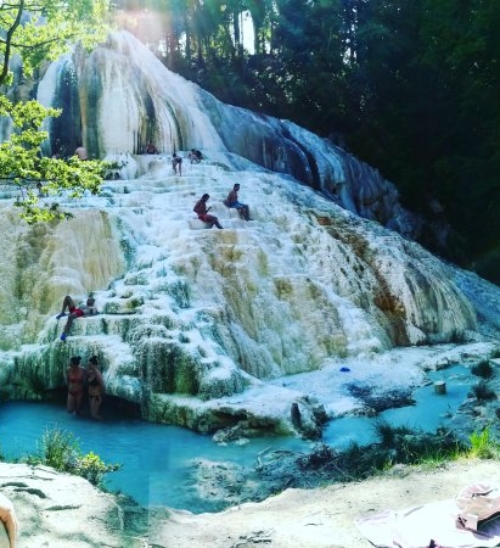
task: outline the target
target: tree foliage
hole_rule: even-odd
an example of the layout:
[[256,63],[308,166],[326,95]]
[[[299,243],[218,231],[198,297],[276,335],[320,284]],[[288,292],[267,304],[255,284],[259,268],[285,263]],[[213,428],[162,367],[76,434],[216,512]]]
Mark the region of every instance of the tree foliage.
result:
[[[500,220],[497,212],[500,202],[500,101],[500,43],[496,37],[500,22],[500,11],[493,0],[116,0],[115,7],[125,15],[126,26],[148,45],[169,68],[194,81],[226,102],[294,121],[323,136],[329,137],[378,169],[399,187],[404,204],[436,221],[450,223],[457,237],[445,251],[449,257],[467,264],[476,259],[481,272],[500,282],[497,242]],[[0,24],[6,36],[0,44],[4,61],[8,56],[9,33],[12,28],[11,48],[22,55],[27,71],[45,57],[55,56],[77,34],[94,41],[99,38],[105,1],[17,0],[0,6]],[[34,21],[42,16],[59,32],[51,36]],[[16,6],[32,13],[32,19],[16,18]],[[254,30],[253,40],[249,40],[249,23]]]
[[13,78],[12,65],[16,55],[21,60],[23,76],[30,76],[43,61],[56,58],[79,40],[87,48],[104,39],[108,28],[104,24],[107,7],[107,0],[14,0],[0,3],[0,84],[4,93],[0,97],[0,116],[10,120],[12,129],[9,139],[0,144],[0,181],[5,185],[13,185],[21,191],[17,203],[22,209],[22,216],[29,222],[67,217],[67,213],[62,212],[54,198],[45,203],[39,201],[42,196],[48,197],[64,192],[73,197],[81,196],[85,191],[97,192],[106,168],[103,163],[96,161],[81,162],[75,157],[66,159],[44,157],[42,146],[48,135],[42,128],[45,118],[59,116],[59,111],[45,108],[34,100],[25,102],[12,100],[8,97]]
[[[431,221],[451,223],[456,237],[442,253],[469,265],[473,259],[482,272],[500,283],[500,250],[496,248],[500,222],[497,212],[500,205],[500,101],[500,41],[496,38],[500,25],[500,11],[495,0],[156,0],[142,1],[122,0],[120,6],[160,10],[162,21],[169,21],[164,33],[148,42],[167,66],[199,84],[226,102],[290,119],[346,147],[357,156],[375,166],[400,188],[405,205],[428,216]],[[242,23],[249,16],[255,31],[253,45],[246,41]]]
[[22,217],[31,223],[40,220],[61,219],[69,216],[59,209],[58,203],[51,199],[50,204],[40,203],[39,198],[58,194],[65,190],[72,198],[81,197],[85,191],[96,193],[105,174],[106,165],[97,161],[80,161],[76,156],[68,159],[50,158],[40,154],[41,146],[48,136],[46,132],[40,129],[46,117],[59,115],[58,110],[45,108],[36,101],[21,102],[14,104],[4,96],[0,96],[0,116],[10,117],[14,130],[10,139],[0,144],[0,179],[3,184],[17,187],[21,193],[16,205],[22,208]]

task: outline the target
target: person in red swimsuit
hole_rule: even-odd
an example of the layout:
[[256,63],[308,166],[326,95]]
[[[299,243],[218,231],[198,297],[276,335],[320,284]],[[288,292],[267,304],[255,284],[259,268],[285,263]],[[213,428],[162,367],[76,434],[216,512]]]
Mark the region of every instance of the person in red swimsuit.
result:
[[66,310],[69,312],[67,321],[60,339],[64,342],[74,320],[81,317],[98,314],[95,305],[95,300],[90,294],[86,301],[86,304],[77,308],[72,298],[69,295],[64,298],[61,312],[56,317],[57,320],[67,315]]
[[81,356],[75,356],[70,359],[70,364],[68,368],[66,377],[68,389],[67,408],[68,412],[71,413],[79,414],[81,409],[84,393],[84,387],[86,379],[86,371],[80,364],[81,360]]
[[210,229],[215,225],[219,229],[223,228],[220,224],[218,218],[215,216],[208,214],[210,207],[207,208],[206,204],[209,198],[209,194],[203,194],[202,198],[196,203],[193,210],[197,215],[199,219],[206,223],[210,224]]

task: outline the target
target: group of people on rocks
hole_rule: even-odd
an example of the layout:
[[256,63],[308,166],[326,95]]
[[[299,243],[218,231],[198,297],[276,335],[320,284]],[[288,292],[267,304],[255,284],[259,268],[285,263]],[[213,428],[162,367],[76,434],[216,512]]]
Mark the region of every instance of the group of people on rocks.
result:
[[67,409],[69,413],[79,415],[83,404],[85,393],[87,393],[91,417],[96,420],[101,420],[100,410],[105,392],[105,385],[102,374],[99,368],[97,356],[92,356],[88,362],[88,370],[81,366],[81,356],[73,356],[67,369],[66,376],[66,380],[68,389],[67,404]]
[[[207,203],[210,197],[206,192],[196,203],[193,210],[197,214],[198,218],[212,227],[215,226],[219,229],[223,229],[217,217],[208,213],[211,207],[207,207]],[[250,217],[249,206],[239,201],[238,197],[238,193],[240,189],[240,184],[236,183],[233,188],[229,193],[227,197],[223,202],[226,207],[236,209],[242,219],[248,221],[252,220]]]
[[[183,158],[174,151],[172,155],[172,167],[175,174],[182,176],[182,166]],[[188,155],[188,158],[192,164],[196,163],[200,163],[203,158],[203,154],[198,149],[192,148]],[[149,141],[144,149],[144,154],[159,154],[159,149],[151,142],[153,141]]]
[[[172,167],[175,174],[182,176],[182,161],[183,161],[182,157],[178,155],[174,151],[172,158]],[[188,157],[191,162],[191,164],[196,163],[200,163],[203,158],[203,156],[200,151],[193,148],[189,153]]]
[[[67,369],[66,378],[68,388],[67,407],[68,412],[79,414],[83,404],[85,394],[87,392],[91,417],[97,420],[101,420],[100,409],[105,391],[105,386],[102,374],[98,366],[97,356],[92,356],[89,360],[87,369],[81,366],[81,356],[73,356]],[[75,319],[98,314],[94,297],[91,293],[84,303],[77,306],[71,296],[67,295],[63,299],[61,311],[56,317],[57,320],[67,316],[66,323],[60,336],[60,340],[64,343]],[[241,218],[247,221],[251,221],[249,206],[239,201],[238,194],[241,185],[236,182],[223,203],[227,207],[237,210]],[[195,204],[194,211],[199,219],[213,227],[223,229],[217,217],[209,213],[211,208],[206,205],[210,197],[206,192]],[[173,153],[173,168],[176,173],[182,174],[182,158]],[[192,163],[201,161],[203,157],[201,152],[192,149],[189,157]]]
[[[105,391],[105,386],[102,374],[98,366],[98,360],[97,356],[93,356],[89,359],[88,366],[88,370],[81,366],[81,356],[75,356],[70,359],[70,363],[67,369],[66,378],[68,389],[67,406],[68,412],[72,413],[79,414],[83,403],[85,391],[87,391],[91,417],[97,420],[101,420],[100,413],[100,409]],[[98,314],[95,303],[95,299],[91,293],[87,298],[84,304],[77,307],[72,297],[68,295],[63,299],[62,308],[61,312],[56,316],[57,320],[67,316],[67,320],[65,326],[59,340],[64,342],[75,319]]]

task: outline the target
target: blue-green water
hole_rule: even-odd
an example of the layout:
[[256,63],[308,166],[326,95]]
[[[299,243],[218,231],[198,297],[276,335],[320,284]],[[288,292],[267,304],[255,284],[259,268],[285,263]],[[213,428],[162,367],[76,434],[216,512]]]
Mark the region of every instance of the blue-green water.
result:
[[[107,417],[102,423],[68,415],[63,406],[10,401],[0,406],[0,447],[8,458],[18,458],[35,452],[45,430],[57,427],[71,433],[76,437],[83,452],[95,451],[105,462],[123,464],[122,470],[108,474],[106,485],[113,490],[119,490],[131,496],[143,506],[160,505],[200,512],[210,510],[209,503],[201,501],[194,495],[192,487],[196,480],[192,475],[193,463],[199,459],[218,462],[227,462],[250,467],[257,463],[257,455],[266,449],[284,449],[292,451],[307,451],[312,444],[293,438],[255,438],[243,445],[232,443],[224,446],[215,444],[210,436],[203,436],[182,428],[153,424],[138,420]],[[447,395],[436,395],[432,384],[417,389],[414,394],[416,405],[385,411],[375,418],[359,417],[347,417],[330,421],[323,431],[323,442],[341,450],[355,440],[361,445],[375,441],[374,422],[382,418],[394,426],[403,425],[432,432],[452,414],[465,399],[470,388],[477,381],[466,368],[458,366],[446,371],[433,373],[430,377],[431,381],[446,380]]]
[[[352,442],[358,442],[361,446],[377,441],[374,428],[375,421],[384,420],[395,427],[406,426],[412,429],[430,433],[435,432],[440,425],[445,425],[449,417],[453,415],[466,398],[473,384],[478,383],[478,378],[473,376],[467,368],[462,366],[455,366],[449,369],[433,372],[428,376],[432,384],[416,389],[413,394],[415,405],[394,409],[389,409],[372,418],[363,416],[355,417],[347,416],[330,422],[324,430],[323,435],[324,442],[338,449],[344,449]],[[442,380],[446,382],[447,391],[445,395],[436,395],[433,383]]]
[[46,404],[19,402],[9,402],[0,406],[0,447],[9,459],[34,453],[46,429],[59,428],[72,433],[76,437],[83,452],[95,451],[105,462],[124,464],[121,470],[108,474],[106,484],[108,488],[121,491],[131,496],[142,505],[163,505],[175,508],[185,508],[195,512],[210,509],[201,502],[195,499],[189,486],[193,481],[190,471],[193,460],[202,458],[213,461],[233,462],[243,466],[250,466],[256,463],[257,454],[270,447],[302,451],[306,444],[299,439],[278,437],[252,439],[246,445],[229,444],[225,446],[215,444],[211,437],[197,434],[182,428],[153,424],[138,420],[121,420],[108,418],[101,423],[69,415],[62,407]]

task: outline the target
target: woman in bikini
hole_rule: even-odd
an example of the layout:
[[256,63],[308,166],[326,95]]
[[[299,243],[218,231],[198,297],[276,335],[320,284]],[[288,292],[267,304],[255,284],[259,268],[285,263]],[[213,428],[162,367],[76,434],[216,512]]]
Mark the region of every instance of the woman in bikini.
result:
[[67,369],[67,382],[68,388],[67,409],[69,413],[74,413],[79,414],[83,400],[84,390],[84,386],[86,378],[86,372],[84,368],[80,366],[81,358],[82,357],[77,356],[70,358],[70,365]]
[[101,417],[99,413],[105,391],[105,386],[103,378],[98,366],[98,361],[97,356],[93,356],[89,359],[88,370],[88,391],[90,411],[93,419],[97,420],[101,420]]

